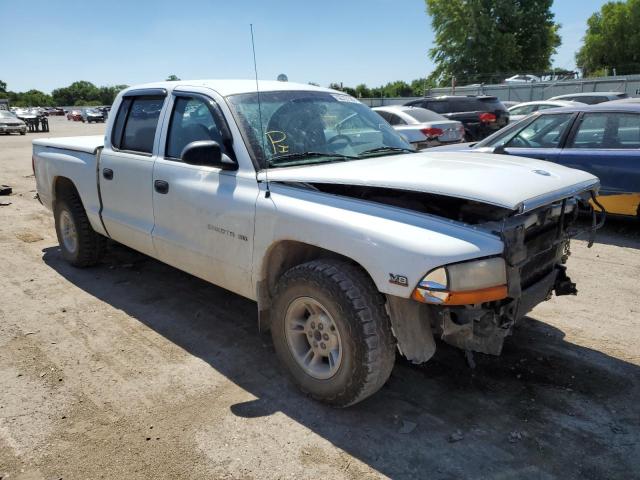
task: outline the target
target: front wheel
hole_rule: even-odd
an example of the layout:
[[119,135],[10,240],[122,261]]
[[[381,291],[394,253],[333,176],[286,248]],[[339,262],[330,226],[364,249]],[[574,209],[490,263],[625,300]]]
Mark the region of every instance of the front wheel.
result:
[[344,407],[357,403],[379,390],[389,377],[395,361],[395,340],[391,332],[390,321],[385,310],[384,299],[364,272],[354,265],[338,260],[316,260],[292,268],[283,275],[277,285],[271,329],[274,345],[280,361],[285,365],[293,380],[301,390],[315,399],[337,406]]

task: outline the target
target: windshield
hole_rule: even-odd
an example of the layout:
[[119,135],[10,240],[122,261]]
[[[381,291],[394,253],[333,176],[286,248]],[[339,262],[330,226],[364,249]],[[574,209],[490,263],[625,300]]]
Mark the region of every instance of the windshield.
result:
[[0,110],[0,118],[6,118],[15,119],[16,117],[11,113],[7,111]]
[[260,110],[258,106],[258,97],[256,93],[241,94],[229,96],[228,100],[253,157],[261,167],[279,167],[356,159],[376,155],[396,154],[400,151],[413,151],[412,147],[389,126],[381,117],[354,98],[344,94],[307,91],[260,92]]

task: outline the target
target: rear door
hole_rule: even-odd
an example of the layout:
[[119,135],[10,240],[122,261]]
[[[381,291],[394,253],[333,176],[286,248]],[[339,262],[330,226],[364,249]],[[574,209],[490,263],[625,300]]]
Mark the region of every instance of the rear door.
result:
[[130,91],[122,98],[111,132],[111,137],[105,139],[105,146],[101,155],[98,175],[103,208],[101,213],[104,224],[110,236],[117,241],[146,254],[153,255],[154,251],[151,235],[154,223],[152,199],[152,176],[155,157],[153,152],[159,130],[158,126],[166,97],[166,91],[162,89]]
[[637,215],[640,188],[640,114],[631,112],[585,112],[579,120],[561,154],[560,163],[570,167],[585,170],[597,176],[601,182],[602,203],[615,214]]

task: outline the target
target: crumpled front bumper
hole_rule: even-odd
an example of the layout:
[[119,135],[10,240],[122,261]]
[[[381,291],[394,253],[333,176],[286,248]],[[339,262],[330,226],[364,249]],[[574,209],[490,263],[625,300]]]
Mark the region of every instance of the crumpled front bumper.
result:
[[[589,233],[589,247],[593,241],[593,233],[604,224],[604,209],[598,222],[595,213],[589,202],[596,196],[590,192],[583,193],[538,209],[528,214],[514,216],[490,227],[501,236],[505,245],[504,257],[507,264],[508,299],[486,304],[444,308],[430,307],[431,324],[435,334],[439,334],[443,341],[465,350],[497,355],[501,353],[504,340],[511,332],[514,325],[540,303],[550,298],[554,292],[556,296],[577,294],[576,286],[567,275],[565,264],[570,254],[569,240],[581,233]],[[577,222],[579,213],[589,213],[592,217],[591,227],[577,228]]]

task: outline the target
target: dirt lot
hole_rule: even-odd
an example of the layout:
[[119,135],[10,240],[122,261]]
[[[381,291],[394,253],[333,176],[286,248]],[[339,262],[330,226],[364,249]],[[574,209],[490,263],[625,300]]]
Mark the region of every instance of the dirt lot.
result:
[[[125,248],[113,245],[102,266],[81,271],[67,266],[59,254],[51,215],[34,199],[35,183],[31,174],[30,141],[38,135],[0,137],[0,183],[13,185],[14,195],[0,199],[11,204],[0,208],[0,479],[301,478],[367,478],[378,477],[448,479],[473,478],[640,479],[640,225],[630,222],[610,222],[590,251],[584,241],[574,241],[569,273],[580,289],[579,296],[554,299],[536,308],[507,344],[502,358],[477,355],[477,370],[469,370],[459,352],[441,345],[433,361],[418,367],[399,361],[388,384],[374,397],[348,410],[335,410],[302,397],[282,374],[268,336],[257,334],[255,304]],[[54,117],[50,137],[102,133],[104,125],[85,125]]]

